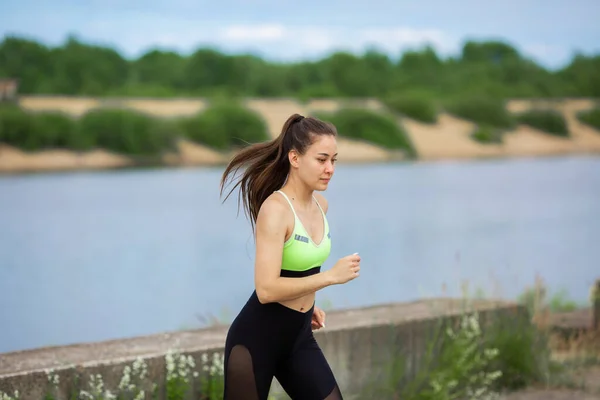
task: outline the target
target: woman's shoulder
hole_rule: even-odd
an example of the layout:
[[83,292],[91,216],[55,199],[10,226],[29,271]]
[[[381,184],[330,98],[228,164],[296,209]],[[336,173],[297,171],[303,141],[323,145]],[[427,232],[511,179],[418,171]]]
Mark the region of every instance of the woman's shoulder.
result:
[[289,203],[281,193],[273,192],[264,201],[260,207],[258,215],[264,218],[276,220],[279,219],[280,222],[285,224],[290,222],[295,217]]
[[285,199],[281,194],[273,193],[267,197],[261,205],[258,213],[256,222],[257,230],[272,232],[282,232],[287,231],[290,224],[293,224],[293,214]]
[[276,192],[274,192],[266,198],[262,204],[260,208],[260,212],[272,215],[280,216],[284,214],[288,211],[289,207],[288,203],[282,195]]

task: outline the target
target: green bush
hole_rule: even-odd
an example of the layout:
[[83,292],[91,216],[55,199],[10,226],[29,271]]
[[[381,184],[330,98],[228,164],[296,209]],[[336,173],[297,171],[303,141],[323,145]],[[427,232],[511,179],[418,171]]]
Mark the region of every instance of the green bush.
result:
[[185,134],[192,141],[206,145],[217,150],[225,150],[239,148],[269,139],[268,129],[266,123],[259,114],[237,103],[219,102],[197,115],[183,120],[182,127]]
[[546,132],[559,136],[568,137],[569,133],[566,121],[562,113],[554,110],[530,110],[517,115],[516,119],[519,123],[527,125],[540,130]]
[[424,94],[412,93],[406,93],[408,94],[393,95],[385,99],[384,102],[390,109],[406,116],[425,123],[436,123],[438,111],[434,101],[428,96]]
[[498,350],[498,355],[492,364],[493,369],[502,371],[502,375],[496,382],[494,386],[499,389],[512,390],[520,389],[535,383],[540,383],[546,381],[548,377],[550,361],[550,354],[547,335],[530,321],[528,313],[520,313],[511,319],[495,320],[487,329],[487,342],[489,346]]
[[61,112],[49,111],[35,113],[26,111],[16,106],[4,106],[0,108],[0,141],[26,151],[35,151],[54,148],[75,149],[79,148],[81,143],[81,137],[77,131],[77,122],[67,114]]
[[498,128],[508,129],[514,127],[514,119],[511,114],[507,111],[503,101],[488,97],[472,96],[474,97],[462,97],[457,99],[451,100],[447,102],[445,108],[449,113],[461,118],[480,124]]
[[322,83],[324,84],[311,85],[307,85],[303,87],[296,93],[294,97],[301,103],[306,103],[312,99],[327,98],[333,98],[340,97],[339,91],[336,89],[335,85],[328,83]]
[[503,142],[502,133],[500,129],[495,128],[488,126],[482,125],[484,126],[478,126],[475,130],[471,135],[471,138],[478,142],[485,144],[500,144]]
[[36,126],[37,140],[34,147],[35,149],[52,148],[77,149],[80,145],[80,136],[77,131],[77,122],[70,116],[64,113],[58,112],[40,112],[32,115]]
[[136,111],[124,109],[107,109],[92,110],[83,115],[79,121],[79,133],[82,137],[81,142],[83,150],[97,147],[123,154],[140,156],[157,155],[167,149],[172,147],[174,136],[166,129],[166,125],[155,119]]
[[[482,330],[478,313],[465,313],[459,318],[445,318],[426,325],[429,329],[420,330],[419,340],[425,343],[424,351],[411,355],[417,349],[390,350],[390,366],[385,366],[363,388],[360,398],[419,400],[436,400],[440,399],[455,400],[463,399],[480,400],[496,398],[498,381],[504,372],[496,367],[499,355],[498,349],[489,343],[486,333]],[[418,360],[413,358],[417,354]]]
[[588,110],[577,113],[577,118],[583,123],[588,125],[593,128],[600,131],[600,107]]
[[411,157],[415,153],[414,149],[406,133],[399,125],[393,116],[375,112],[360,108],[344,108],[332,113],[319,113],[319,118],[334,124],[341,136],[372,143],[386,148],[406,151]]
[[17,106],[11,105],[2,105],[0,108],[0,142],[12,146],[25,150],[35,150],[39,135],[35,121],[32,115]]

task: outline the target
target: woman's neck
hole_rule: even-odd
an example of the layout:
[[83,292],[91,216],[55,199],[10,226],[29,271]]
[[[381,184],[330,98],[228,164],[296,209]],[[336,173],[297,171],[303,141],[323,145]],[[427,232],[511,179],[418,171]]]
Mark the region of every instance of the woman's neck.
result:
[[290,176],[287,181],[281,189],[288,195],[288,197],[298,205],[301,210],[307,210],[311,206],[312,202],[313,190],[308,187],[303,183],[300,180],[296,179],[292,176]]

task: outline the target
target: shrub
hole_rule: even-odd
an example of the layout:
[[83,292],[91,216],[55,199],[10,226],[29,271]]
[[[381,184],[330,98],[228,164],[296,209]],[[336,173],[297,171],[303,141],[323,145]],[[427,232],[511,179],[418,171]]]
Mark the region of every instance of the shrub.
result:
[[77,140],[76,129],[76,122],[69,116],[60,112],[46,112],[36,113],[28,112],[16,106],[0,106],[0,142],[28,151],[32,151],[53,148],[71,148]]
[[183,120],[182,125],[184,132],[189,139],[195,142],[201,143],[218,150],[226,150],[232,148],[239,148],[244,147],[249,144],[260,142],[269,139],[268,129],[266,123],[258,114],[251,110],[236,103],[229,103],[221,102],[214,105],[197,115]]
[[582,123],[586,124],[595,129],[600,130],[600,107],[592,109],[578,112],[577,117]]
[[514,119],[506,109],[503,101],[492,98],[486,97],[473,96],[456,99],[447,102],[445,108],[449,113],[461,118],[472,121],[478,124],[486,125],[491,127],[508,129],[514,127]]
[[438,111],[434,101],[428,96],[424,94],[411,93],[407,94],[394,95],[384,100],[384,104],[392,110],[413,119],[426,123],[436,123]]
[[126,155],[158,155],[164,150],[171,147],[173,143],[173,136],[165,129],[166,125],[146,115],[136,111],[124,109],[106,109],[94,109],[83,115],[79,122],[79,133],[82,137],[83,148],[88,149],[94,147],[98,147]]
[[[426,341],[426,348],[418,363],[407,354],[393,354],[392,359],[392,368],[383,374],[384,380],[377,379],[372,385],[367,384],[363,391],[364,398],[398,398],[410,400],[462,399],[479,400],[497,398],[496,381],[503,376],[503,371],[494,367],[499,356],[498,349],[489,343],[486,336],[480,326],[479,315],[475,313],[464,313],[457,321],[453,318],[437,321],[433,326],[433,335],[427,334],[419,339]],[[417,366],[415,371],[406,368],[409,364]]]
[[518,296],[518,302],[527,308],[532,315],[542,312],[550,311],[551,312],[567,312],[574,311],[580,308],[581,305],[569,298],[567,291],[563,289],[554,293],[550,296],[547,288],[543,282],[537,282],[535,286],[528,288]]
[[335,98],[340,96],[339,91],[333,84],[328,84],[324,83],[320,84],[307,85],[299,89],[295,96],[296,99],[301,103],[306,103],[312,99],[325,98]]
[[11,105],[0,106],[0,142],[12,146],[25,150],[32,150],[36,148],[36,144],[38,140],[39,133],[37,132],[35,120],[30,114],[17,106]]
[[59,112],[42,112],[33,114],[33,116],[36,127],[37,138],[36,149],[45,148],[54,148],[75,149],[80,147],[81,137],[77,131],[77,124],[75,120],[67,114]]
[[414,155],[414,149],[406,133],[399,125],[393,116],[358,108],[345,108],[333,113],[322,113],[317,116],[322,119],[333,123],[336,127],[340,135],[353,139],[369,142],[386,148],[393,149],[404,150],[410,155]]
[[482,125],[484,126],[478,126],[475,130],[471,135],[471,138],[478,142],[485,144],[499,144],[503,142],[502,133],[500,129],[495,128],[488,126]]
[[502,375],[495,383],[494,387],[498,389],[513,390],[523,388],[534,383],[539,383],[547,379],[550,354],[546,335],[529,320],[529,313],[520,313],[511,319],[495,320],[487,329],[488,345],[498,350],[497,356],[491,365],[493,369],[502,371]]
[[567,137],[569,134],[566,121],[562,113],[554,110],[530,110],[517,115],[516,120],[520,123],[527,125],[540,130],[546,132],[559,136]]

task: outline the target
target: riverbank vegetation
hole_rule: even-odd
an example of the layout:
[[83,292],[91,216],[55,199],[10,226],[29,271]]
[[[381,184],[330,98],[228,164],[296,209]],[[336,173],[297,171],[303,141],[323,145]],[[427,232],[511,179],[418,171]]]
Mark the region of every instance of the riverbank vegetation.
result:
[[[135,110],[123,108],[98,108],[90,110],[78,118],[57,111],[29,112],[15,105],[0,106],[0,142],[25,151],[35,151],[58,148],[75,151],[86,151],[101,149],[136,158],[154,157],[158,160],[161,155],[174,150],[178,139],[186,139],[219,152],[234,151],[250,144],[271,139],[265,118],[234,99],[227,101],[222,100],[212,103],[205,109],[191,116],[172,118],[160,118]],[[336,112],[319,115],[324,119],[335,123],[342,137],[363,141],[390,149],[402,151],[409,156],[415,156],[415,151],[406,133],[392,115],[360,108],[345,108]]]

